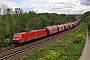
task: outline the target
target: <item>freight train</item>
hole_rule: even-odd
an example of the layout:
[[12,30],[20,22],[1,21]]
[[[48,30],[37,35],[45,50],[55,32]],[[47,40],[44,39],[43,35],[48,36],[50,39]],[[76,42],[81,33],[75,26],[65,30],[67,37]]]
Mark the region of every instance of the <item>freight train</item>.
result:
[[29,31],[23,32],[15,33],[13,38],[13,42],[15,45],[19,45],[32,40],[43,37],[53,35],[51,34],[59,33],[66,30],[74,27],[80,24],[80,20],[77,21],[65,24],[58,25],[52,26],[48,26],[42,29]]

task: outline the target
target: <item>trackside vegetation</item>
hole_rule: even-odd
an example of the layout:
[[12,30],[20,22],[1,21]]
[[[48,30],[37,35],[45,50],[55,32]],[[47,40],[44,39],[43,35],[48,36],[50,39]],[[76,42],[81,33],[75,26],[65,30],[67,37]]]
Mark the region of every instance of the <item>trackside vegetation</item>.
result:
[[87,11],[87,12],[83,14],[82,19],[85,23],[85,24],[88,29],[89,35],[90,37],[90,11]]
[[42,48],[36,52],[28,56],[24,56],[20,59],[23,60],[78,60],[82,53],[82,51],[84,47],[86,39],[86,28],[84,25],[80,30],[74,33],[70,34],[71,35],[62,40],[59,40],[53,44],[50,45],[46,47],[46,46],[43,48]]

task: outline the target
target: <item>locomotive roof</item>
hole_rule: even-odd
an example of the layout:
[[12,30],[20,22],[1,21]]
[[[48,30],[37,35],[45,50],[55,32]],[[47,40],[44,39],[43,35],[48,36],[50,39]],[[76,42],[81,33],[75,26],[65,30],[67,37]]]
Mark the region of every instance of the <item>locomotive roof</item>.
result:
[[29,32],[35,32],[39,30],[37,30],[32,30]]

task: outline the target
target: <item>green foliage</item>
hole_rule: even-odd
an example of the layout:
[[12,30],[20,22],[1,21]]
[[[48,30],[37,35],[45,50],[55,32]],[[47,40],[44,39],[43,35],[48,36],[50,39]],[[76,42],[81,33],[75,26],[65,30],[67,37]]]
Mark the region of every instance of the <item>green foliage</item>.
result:
[[86,22],[85,21],[85,18],[90,15],[90,11],[88,11],[84,13],[82,17],[82,21]]
[[44,57],[36,59],[39,60],[53,60],[58,58],[59,54],[59,53],[53,50],[46,51],[48,52],[47,55],[46,53]]
[[90,37],[90,11],[88,11],[84,13],[82,17],[83,20],[88,30],[89,34]]
[[90,22],[90,15],[86,17],[85,19],[85,23],[88,27],[90,23]]
[[27,60],[27,56],[23,56],[24,57],[20,59],[22,60]]
[[86,30],[84,25],[80,30],[72,34],[69,34],[71,35],[67,37],[63,40],[59,40],[53,44],[51,44],[51,45],[46,47],[46,46],[43,48],[42,48],[35,53],[32,54],[27,57],[23,58],[22,56],[22,59],[31,60],[78,60],[81,55],[83,49],[85,44],[86,36],[85,37],[86,31],[85,33]]

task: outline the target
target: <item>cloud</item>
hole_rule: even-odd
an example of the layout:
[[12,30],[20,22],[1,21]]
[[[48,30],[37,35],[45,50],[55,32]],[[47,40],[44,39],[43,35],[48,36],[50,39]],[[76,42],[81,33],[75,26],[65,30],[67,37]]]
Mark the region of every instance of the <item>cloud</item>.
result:
[[0,5],[3,5],[1,4],[6,5],[13,9],[13,8],[17,7],[15,8],[19,8],[21,5],[17,3],[13,2],[12,2],[9,0],[0,0]]
[[83,2],[83,0],[37,0],[39,1],[35,0],[24,0],[18,3],[14,2],[10,0],[0,0],[0,5],[4,4],[13,9],[16,8],[20,8],[24,10],[22,11],[28,12],[29,11],[33,11],[37,13],[45,13],[43,12],[56,13],[61,14],[61,13],[74,14],[72,13],[78,14],[79,13],[83,14],[85,11],[89,10],[90,6],[89,5],[87,9],[87,6],[82,5],[81,2]]
[[90,6],[90,0],[80,0],[81,4],[84,5]]

